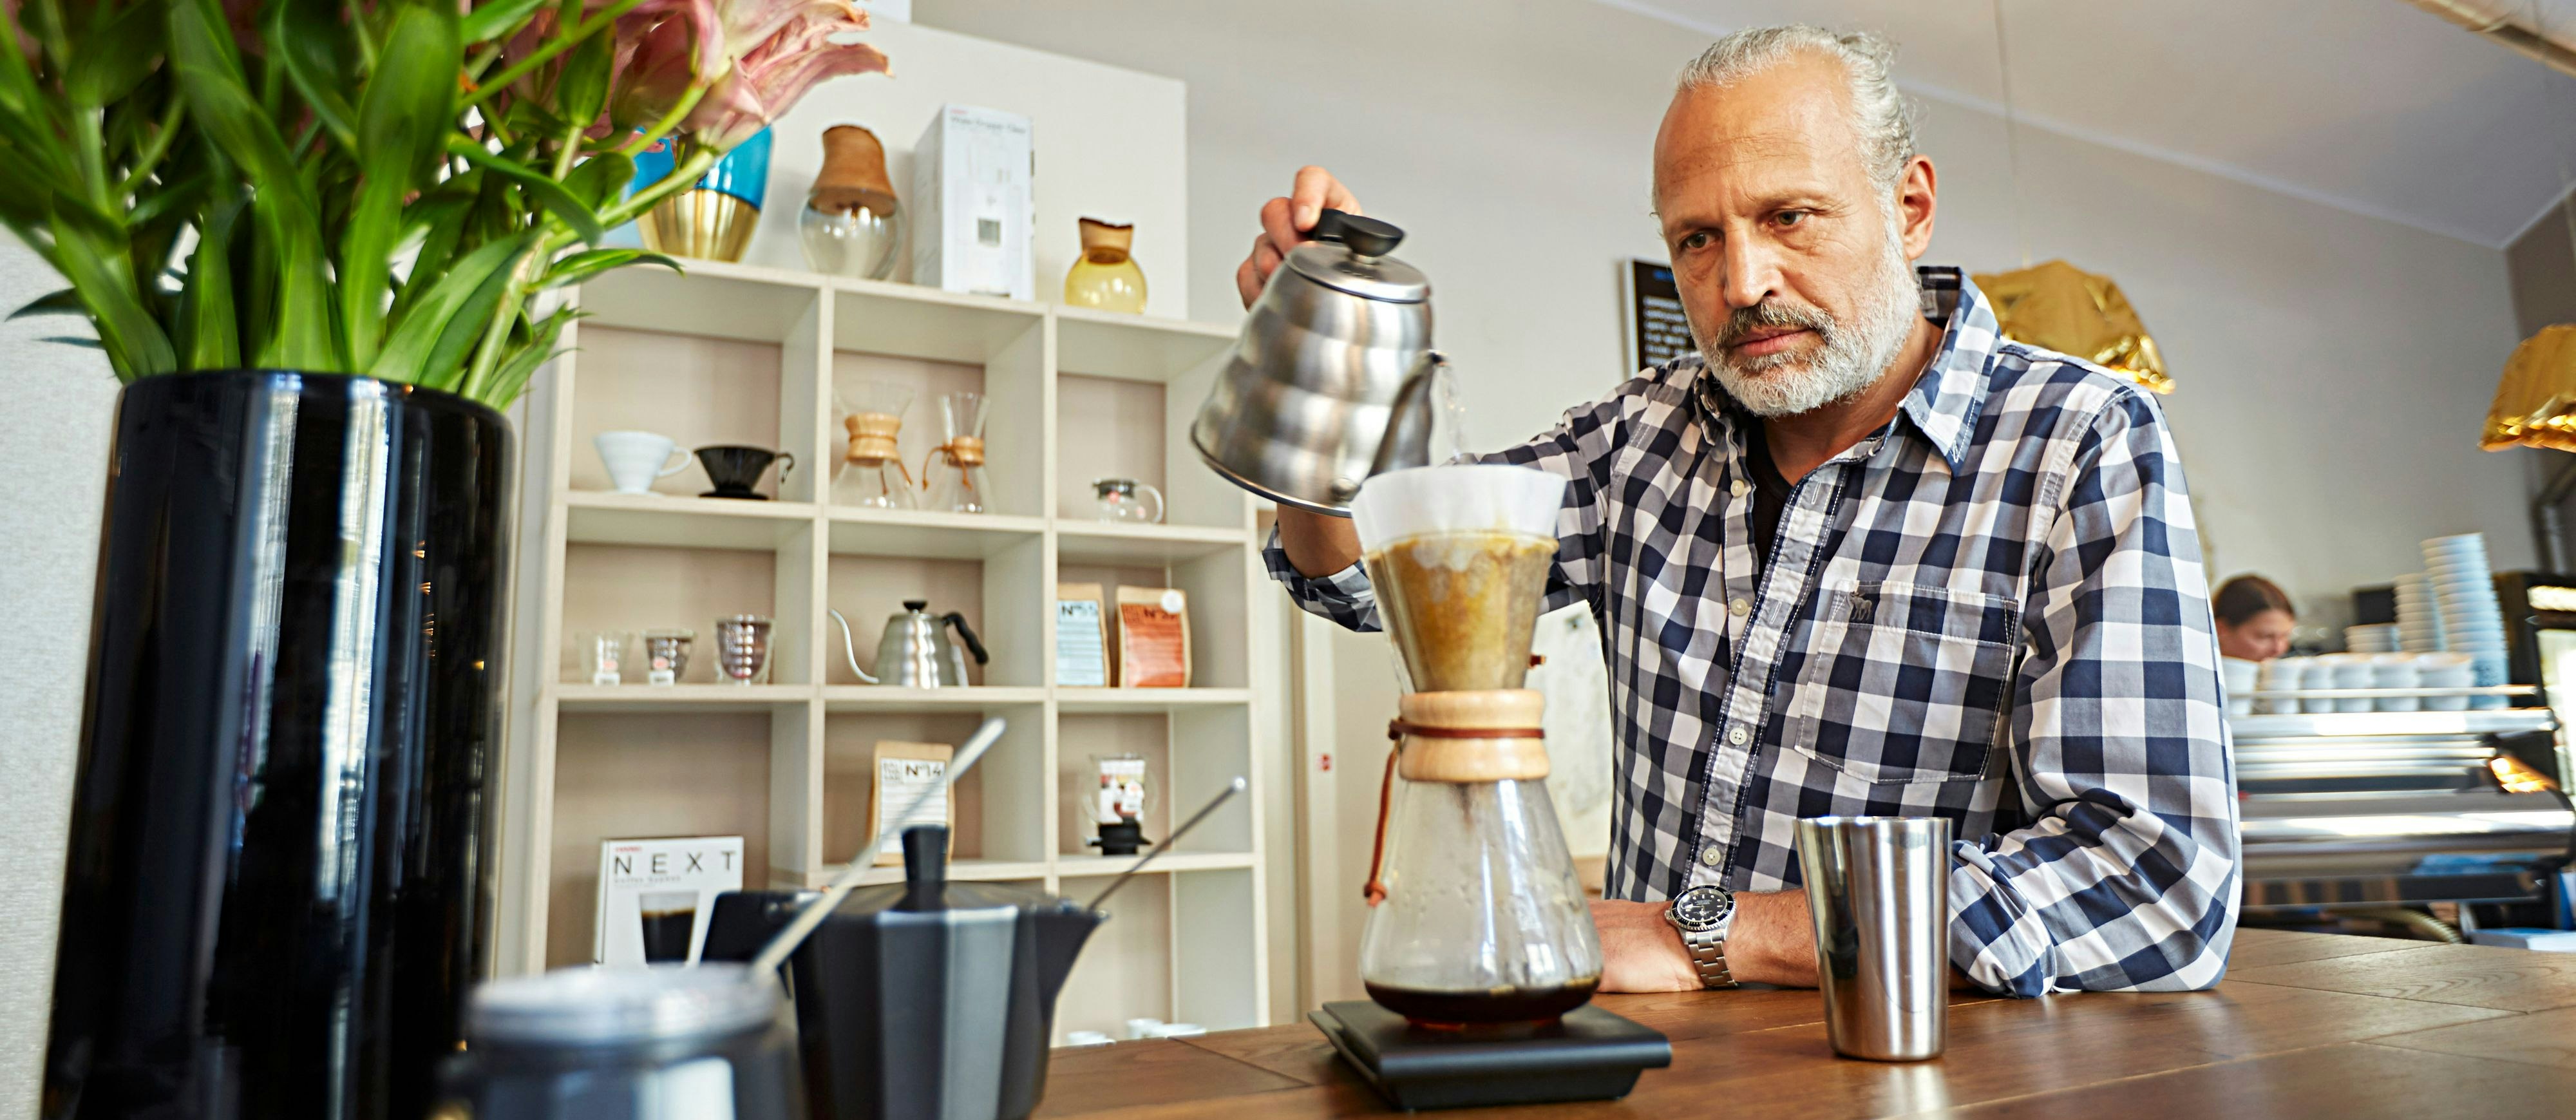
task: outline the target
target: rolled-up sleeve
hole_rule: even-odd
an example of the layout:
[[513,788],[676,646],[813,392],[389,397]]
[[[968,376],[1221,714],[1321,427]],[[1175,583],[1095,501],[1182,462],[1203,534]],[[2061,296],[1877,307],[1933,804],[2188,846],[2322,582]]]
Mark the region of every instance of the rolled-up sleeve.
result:
[[1356,562],[1331,575],[1310,577],[1300,573],[1288,559],[1275,527],[1263,555],[1269,574],[1284,587],[1301,609],[1332,621],[1348,629],[1361,632],[1379,631],[1374,593],[1362,566]]
[[2099,414],[2068,460],[2051,529],[2038,554],[2023,624],[2027,648],[2017,680],[2009,774],[2033,823],[2005,834],[1959,840],[1952,879],[1952,962],[1975,984],[2009,996],[2035,996],[2065,990],[2193,990],[2219,982],[2236,921],[2239,862],[2236,809],[2214,633],[2199,543],[2170,434],[2151,400],[2124,390]]

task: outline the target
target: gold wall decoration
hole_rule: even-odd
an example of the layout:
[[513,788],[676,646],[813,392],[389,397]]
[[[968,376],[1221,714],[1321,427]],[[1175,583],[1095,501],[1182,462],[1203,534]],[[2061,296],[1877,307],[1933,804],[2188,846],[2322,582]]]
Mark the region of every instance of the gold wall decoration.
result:
[[2013,340],[2082,358],[2128,377],[2157,394],[2171,393],[2175,384],[2165,370],[2157,346],[2116,284],[2107,277],[2087,273],[2059,259],[2014,271],[1973,275],[1974,282],[1992,303],[2003,334]]
[[2522,343],[2508,359],[2480,439],[2481,448],[2492,451],[2518,446],[2576,451],[2576,323],[2547,326]]

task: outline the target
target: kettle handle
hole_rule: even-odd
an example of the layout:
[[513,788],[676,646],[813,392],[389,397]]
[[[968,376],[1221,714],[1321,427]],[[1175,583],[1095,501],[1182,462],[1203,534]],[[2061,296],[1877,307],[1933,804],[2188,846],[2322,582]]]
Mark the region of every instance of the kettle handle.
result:
[[860,667],[856,659],[851,628],[845,617],[835,608],[827,608],[827,614],[838,624],[843,640],[845,657],[850,668],[860,679],[869,684],[874,685],[882,683],[879,679]]
[[978,665],[989,665],[989,658],[986,650],[961,613],[951,612],[943,617],[943,621],[954,626]]
[[1380,440],[1368,473],[1371,477],[1394,470],[1431,465],[1431,440],[1434,420],[1433,389],[1440,375],[1448,368],[1447,358],[1437,351],[1426,350],[1403,381],[1391,406],[1387,429]]

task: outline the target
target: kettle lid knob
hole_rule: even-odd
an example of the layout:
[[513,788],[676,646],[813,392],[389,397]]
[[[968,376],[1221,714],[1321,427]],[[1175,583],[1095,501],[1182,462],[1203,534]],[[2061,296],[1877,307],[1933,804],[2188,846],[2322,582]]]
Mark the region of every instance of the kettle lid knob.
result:
[[943,825],[916,825],[904,830],[901,838],[903,849],[907,885],[917,901],[935,896],[944,887],[946,879],[945,859],[949,841],[949,829]]
[[909,612],[919,613],[926,611],[929,601],[918,599],[902,600],[903,607]]
[[1404,231],[1391,223],[1325,207],[1320,213],[1311,233],[1314,239],[1339,242],[1356,254],[1365,257],[1381,257],[1393,252],[1405,236]]

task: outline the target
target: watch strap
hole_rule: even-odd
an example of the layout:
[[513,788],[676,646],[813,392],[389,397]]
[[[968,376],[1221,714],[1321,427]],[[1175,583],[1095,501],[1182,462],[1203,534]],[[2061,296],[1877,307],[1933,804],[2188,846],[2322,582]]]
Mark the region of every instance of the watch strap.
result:
[[1704,988],[1711,989],[1733,988],[1738,985],[1732,976],[1725,957],[1723,938],[1715,931],[1702,934],[1684,933],[1683,941]]

